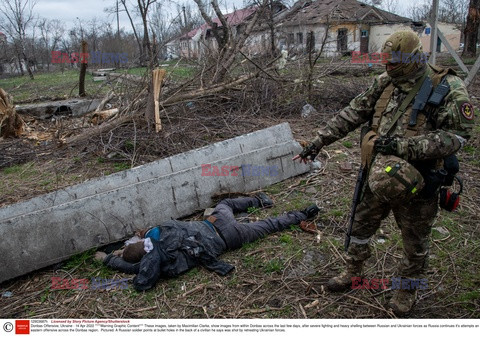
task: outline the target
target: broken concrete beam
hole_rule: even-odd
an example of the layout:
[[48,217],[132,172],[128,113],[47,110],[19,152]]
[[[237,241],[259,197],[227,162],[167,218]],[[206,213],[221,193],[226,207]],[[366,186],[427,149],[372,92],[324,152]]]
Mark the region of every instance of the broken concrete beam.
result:
[[30,115],[40,119],[49,119],[55,116],[80,116],[89,112],[95,111],[95,110],[100,103],[102,99],[73,99],[71,100],[53,101],[49,102],[21,105],[17,105],[16,108],[17,113]]
[[132,235],[134,230],[158,224],[165,220],[182,217],[212,205],[211,195],[223,192],[248,192],[257,190],[308,171],[310,166],[290,160],[301,150],[300,145],[294,140],[289,125],[286,123],[200,148],[104,177],[92,180],[0,209],[0,282],[64,260],[77,253],[124,239]]

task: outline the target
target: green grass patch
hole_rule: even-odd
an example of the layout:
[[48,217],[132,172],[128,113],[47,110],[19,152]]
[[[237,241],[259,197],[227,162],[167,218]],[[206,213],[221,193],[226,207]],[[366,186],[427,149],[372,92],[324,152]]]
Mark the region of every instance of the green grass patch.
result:
[[242,250],[247,251],[254,249],[258,246],[259,246],[263,238],[261,239],[255,240],[254,242],[243,244],[241,248]]
[[282,243],[287,244],[292,244],[293,241],[291,236],[287,234],[283,234],[279,237],[279,241]]
[[344,141],[342,144],[343,146],[347,148],[351,148],[353,147],[353,143],[349,141]]
[[114,163],[114,170],[117,171],[121,171],[125,170],[130,169],[131,165],[130,163],[125,163],[126,162],[122,163]]
[[7,175],[9,174],[13,174],[18,173],[22,170],[22,166],[20,165],[16,165],[3,169],[3,173]]
[[265,273],[280,273],[283,271],[284,267],[284,262],[279,259],[273,259],[271,260],[265,264],[264,269]]
[[471,155],[475,154],[476,150],[477,150],[474,146],[468,145],[466,145],[463,149],[463,151]]
[[335,209],[330,211],[329,212],[328,214],[331,216],[338,217],[343,217],[344,215],[344,211],[338,209]]
[[297,225],[291,225],[289,226],[290,230],[290,231],[295,232],[300,232],[301,230],[301,228]]
[[467,302],[470,301],[474,301],[478,299],[480,299],[480,290],[475,290],[473,291],[464,293],[459,296],[459,300]]
[[35,169],[35,164],[34,162],[30,162],[20,165],[16,165],[3,169],[3,173],[6,175],[13,175],[18,178],[23,179],[27,179],[35,175],[39,174],[38,170]]
[[91,262],[93,256],[96,251],[96,249],[90,249],[90,250],[74,255],[67,260],[63,267],[63,269],[68,270],[79,267],[85,267],[86,264]]
[[242,259],[243,264],[245,268],[254,269],[259,267],[259,262],[257,257],[247,255],[249,256],[244,256]]
[[[28,75],[4,79],[0,79],[0,87],[4,88],[9,94],[13,96],[14,103],[25,102],[31,101],[35,99],[48,97],[46,99],[59,98],[68,98],[78,96],[78,92],[79,70],[75,69],[68,69],[63,72],[57,71],[38,73],[34,74],[34,80],[31,80]],[[98,96],[100,97],[106,94],[110,89],[102,83],[93,82],[93,78],[91,74],[87,74],[85,80],[85,89],[88,95]]]
[[247,212],[249,214],[255,214],[259,212],[261,210],[257,207],[248,207]]

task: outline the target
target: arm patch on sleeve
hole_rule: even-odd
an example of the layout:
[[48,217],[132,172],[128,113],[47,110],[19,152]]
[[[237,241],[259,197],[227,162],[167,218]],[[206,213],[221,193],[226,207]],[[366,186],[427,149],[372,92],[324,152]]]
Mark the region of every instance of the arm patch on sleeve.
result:
[[473,120],[474,116],[474,110],[472,105],[468,102],[465,102],[460,105],[460,111],[463,117],[468,120]]

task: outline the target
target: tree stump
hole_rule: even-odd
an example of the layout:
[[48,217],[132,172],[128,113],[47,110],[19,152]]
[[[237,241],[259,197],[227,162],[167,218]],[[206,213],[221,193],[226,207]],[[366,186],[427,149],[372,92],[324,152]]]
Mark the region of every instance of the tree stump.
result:
[[24,122],[16,112],[12,102],[11,96],[7,93],[0,87],[0,137],[8,138],[9,137],[19,137],[23,131],[24,127]]

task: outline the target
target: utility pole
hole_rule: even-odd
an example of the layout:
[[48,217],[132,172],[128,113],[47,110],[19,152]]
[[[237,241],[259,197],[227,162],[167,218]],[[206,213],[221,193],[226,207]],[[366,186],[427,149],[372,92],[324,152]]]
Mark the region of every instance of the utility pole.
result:
[[431,29],[430,50],[431,56],[430,54],[429,62],[430,64],[435,65],[436,61],[436,51],[437,47],[438,31],[437,25],[438,23],[437,19],[439,3],[439,0],[433,0],[432,7],[432,13],[430,22],[432,26]]
[[119,7],[118,0],[116,0],[116,11],[117,27],[117,36],[118,40],[120,38],[119,25]]
[[[183,13],[184,19],[184,26],[185,36],[188,32],[187,29],[187,25],[186,10],[185,6],[182,6]],[[190,51],[190,41],[188,36],[186,36],[188,52],[188,56],[189,60],[191,58]]]

